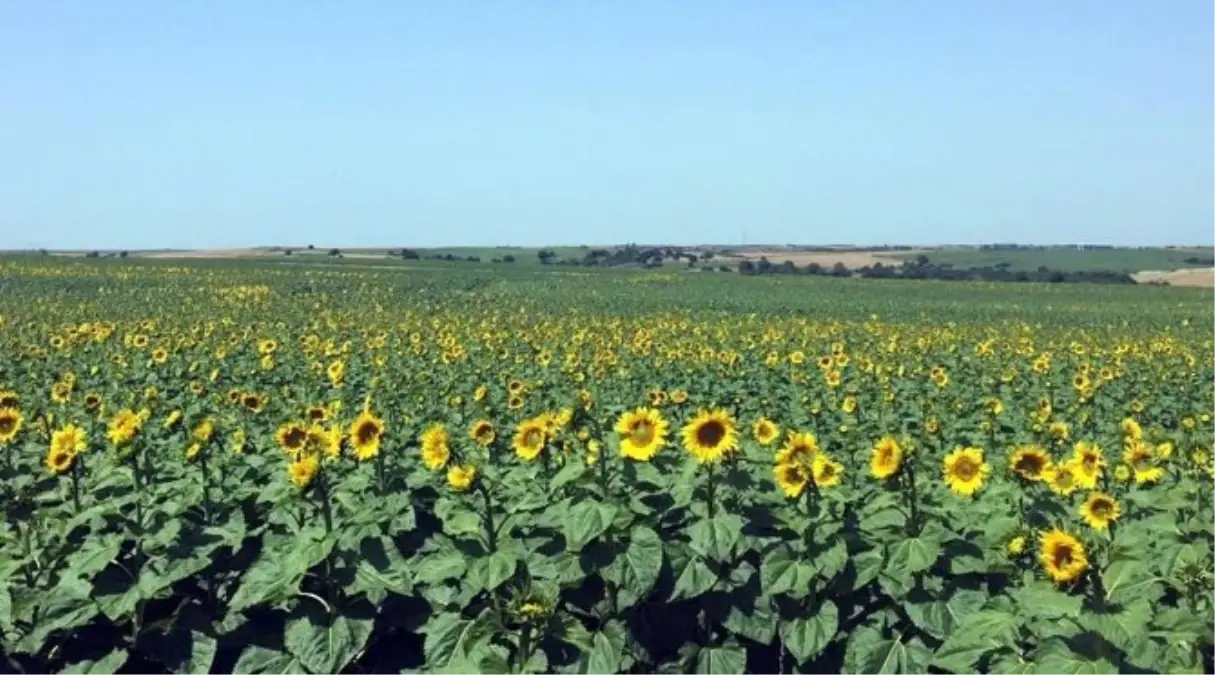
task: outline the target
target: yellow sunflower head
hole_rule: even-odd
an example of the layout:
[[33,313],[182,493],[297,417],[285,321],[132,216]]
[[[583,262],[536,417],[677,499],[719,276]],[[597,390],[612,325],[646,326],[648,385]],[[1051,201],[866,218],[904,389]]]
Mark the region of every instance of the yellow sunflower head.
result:
[[1065,496],[1071,494],[1081,487],[1077,462],[1071,461],[1056,463],[1043,473],[1043,478],[1053,492]]
[[6,445],[11,442],[16,438],[22,427],[24,419],[19,409],[12,407],[2,407],[0,410],[0,445]]
[[1009,458],[1009,470],[1022,479],[1031,482],[1037,482],[1042,480],[1045,472],[1051,468],[1052,462],[1045,450],[1038,446],[1030,445],[1016,448]]
[[776,463],[795,463],[810,467],[813,463],[814,458],[820,451],[818,439],[812,432],[796,432],[789,429],[785,443],[775,456]]
[[779,437],[780,429],[776,423],[765,417],[761,417],[755,421],[752,429],[755,440],[763,446],[768,446]]
[[943,473],[944,479],[951,491],[962,496],[970,496],[975,494],[983,485],[990,473],[990,467],[984,460],[982,449],[971,447],[958,447],[944,458]]
[[477,475],[476,467],[470,463],[451,467],[447,473],[447,481],[452,490],[459,492],[464,492],[470,489]]
[[789,498],[795,498],[801,495],[808,483],[811,473],[810,468],[800,463],[779,463],[774,466],[774,479],[777,485],[785,494]]
[[301,489],[307,488],[313,481],[320,469],[320,465],[319,458],[314,455],[305,455],[291,462],[288,466],[288,476],[292,484]]
[[67,451],[61,448],[56,448],[53,444],[48,452],[45,460],[47,468],[52,474],[59,475],[63,474],[72,469],[77,453]]
[[824,453],[821,452],[815,455],[812,467],[812,471],[815,484],[818,488],[827,488],[835,486],[839,484],[842,478],[844,468],[842,464],[832,460]]
[[617,421],[615,429],[620,438],[620,449],[623,456],[637,461],[648,462],[664,447],[668,430],[668,423],[657,409],[645,407],[623,413]]
[[380,445],[384,430],[384,422],[369,411],[363,410],[351,424],[349,430],[350,443],[357,461],[367,461],[379,455]]
[[738,447],[738,437],[733,416],[724,409],[700,410],[695,417],[682,428],[683,446],[700,464],[717,462]]
[[440,470],[446,466],[450,458],[449,434],[445,426],[440,423],[435,423],[426,429],[421,438],[421,455],[423,463],[428,470],[435,471]]
[[1091,527],[1096,530],[1103,531],[1108,530],[1110,524],[1118,519],[1121,515],[1121,506],[1111,495],[1101,492],[1094,492],[1087,497],[1080,507],[1081,518]]
[[277,428],[275,436],[277,442],[284,452],[290,455],[294,455],[300,452],[303,448],[307,439],[307,430],[306,426],[298,422],[288,422]]
[[523,422],[518,425],[512,440],[512,446],[517,456],[524,461],[534,461],[544,449],[548,441],[548,435],[544,421],[538,418],[534,418]]
[[1073,581],[1081,577],[1088,568],[1088,560],[1083,543],[1076,537],[1055,527],[1044,533],[1041,538],[1039,558],[1045,572],[1057,583],[1061,584]]
[[871,473],[876,479],[884,480],[894,475],[901,466],[903,455],[903,448],[893,436],[885,436],[874,445],[870,464]]
[[469,430],[469,437],[478,445],[482,447],[487,447],[493,443],[496,438],[496,432],[493,423],[485,419],[480,419],[473,423]]

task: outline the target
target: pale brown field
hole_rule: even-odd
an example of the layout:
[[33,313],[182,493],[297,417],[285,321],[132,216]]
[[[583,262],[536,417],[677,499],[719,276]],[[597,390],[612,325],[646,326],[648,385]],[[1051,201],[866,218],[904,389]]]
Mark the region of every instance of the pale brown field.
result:
[[1133,275],[1137,283],[1166,282],[1172,286],[1215,287],[1215,268],[1202,268],[1198,269],[1188,269],[1165,271],[1144,271]]

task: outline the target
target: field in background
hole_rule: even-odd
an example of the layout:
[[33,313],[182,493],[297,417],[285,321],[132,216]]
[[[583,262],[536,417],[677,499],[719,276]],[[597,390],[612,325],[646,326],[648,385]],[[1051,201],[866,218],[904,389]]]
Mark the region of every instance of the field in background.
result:
[[1199,263],[1186,262],[1190,258],[1204,258],[1209,260],[1215,253],[1215,249],[1209,247],[1178,249],[1154,248],[1077,249],[1065,248],[1002,250],[984,250],[955,248],[892,254],[895,259],[913,258],[921,254],[926,255],[931,263],[950,264],[958,268],[1006,265],[1013,270],[1034,270],[1040,267],[1070,271],[1092,271],[1099,270],[1132,273],[1149,270],[1169,270],[1188,267],[1212,267],[1211,262]]

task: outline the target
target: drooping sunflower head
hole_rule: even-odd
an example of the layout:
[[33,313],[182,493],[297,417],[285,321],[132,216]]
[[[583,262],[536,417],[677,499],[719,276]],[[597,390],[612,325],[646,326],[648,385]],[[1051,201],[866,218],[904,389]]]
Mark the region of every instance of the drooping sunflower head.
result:
[[324,406],[319,405],[309,406],[306,412],[306,418],[311,422],[323,422],[328,420],[329,416],[329,410]]
[[338,426],[327,428],[320,425],[314,424],[307,429],[304,446],[302,454],[317,456],[322,456],[332,459],[341,456],[342,432]]
[[1122,513],[1120,504],[1110,495],[1102,492],[1094,492],[1087,497],[1080,507],[1080,514],[1083,520],[1091,527],[1096,530],[1103,531],[1108,530],[1110,524],[1118,519]]
[[1009,459],[1009,470],[1022,479],[1031,482],[1041,481],[1045,472],[1051,467],[1051,459],[1044,449],[1038,446],[1030,445],[1016,448]]
[[990,473],[990,467],[984,460],[982,449],[971,447],[959,447],[945,457],[943,469],[944,479],[951,491],[962,496],[970,496],[976,493],[983,485]]
[[1133,418],[1128,417],[1121,421],[1120,426],[1122,433],[1127,439],[1138,440],[1143,436],[1142,428],[1138,421]]
[[65,473],[71,469],[76,457],[76,453],[67,451],[65,449],[55,447],[53,443],[46,456],[46,465],[48,469],[52,474],[59,475]]
[[478,445],[482,447],[487,447],[493,443],[496,438],[496,432],[493,423],[485,419],[480,419],[473,423],[469,430],[469,437]]
[[761,417],[755,421],[752,429],[755,440],[763,446],[768,446],[778,438],[780,433],[780,428],[775,422],[765,417]]
[[0,445],[6,445],[15,439],[22,428],[23,422],[23,417],[19,409],[12,407],[0,407]]
[[107,429],[107,437],[115,447],[121,448],[131,443],[142,427],[144,418],[130,408],[124,408],[116,413],[109,423]]
[[52,401],[58,404],[66,404],[70,399],[72,390],[70,385],[65,382],[57,382],[52,385],[50,397]]
[[1055,527],[1042,535],[1039,555],[1040,561],[1046,573],[1057,583],[1066,583],[1078,579],[1088,568],[1088,560],[1083,543],[1076,537]]
[[870,466],[872,475],[879,480],[884,480],[895,474],[901,466],[903,451],[902,447],[893,436],[885,436],[877,442],[873,448]]

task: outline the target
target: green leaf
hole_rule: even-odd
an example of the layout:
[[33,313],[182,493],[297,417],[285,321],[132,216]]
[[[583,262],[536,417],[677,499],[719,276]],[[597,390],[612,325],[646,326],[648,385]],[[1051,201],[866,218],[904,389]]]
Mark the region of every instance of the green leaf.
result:
[[879,549],[871,549],[851,557],[851,561],[856,573],[853,583],[853,590],[859,589],[876,579],[881,571],[884,561],[883,551]]
[[584,462],[566,462],[553,478],[550,484],[552,490],[556,491],[568,484],[574,482],[588,471]]
[[891,674],[909,672],[906,667],[907,659],[906,647],[900,640],[884,639],[876,642],[868,653],[862,655],[861,666],[861,672],[883,674]]
[[711,518],[703,519],[692,525],[688,530],[692,550],[709,559],[721,562],[729,561],[732,557],[734,549],[740,539],[743,523],[739,516],[732,514],[719,514]]
[[454,551],[445,551],[440,553],[428,555],[420,559],[415,567],[415,582],[423,584],[434,584],[463,576],[467,568],[467,562],[464,556]]
[[454,660],[468,659],[480,648],[488,644],[492,634],[492,622],[487,614],[477,619],[464,619],[455,613],[434,614],[421,631],[425,633],[424,650],[428,664],[441,667]]
[[[1142,561],[1134,559],[1123,559],[1111,563],[1102,573],[1102,579],[1106,600],[1115,604],[1126,604],[1151,594],[1153,590],[1159,591],[1158,577],[1151,575],[1147,567]],[[1159,595],[1152,595],[1151,599],[1155,599]],[[1158,587],[1153,589],[1153,585]]]
[[831,580],[843,570],[848,561],[848,553],[846,543],[841,539],[837,539],[834,544],[825,550],[816,552],[811,555],[811,562],[815,572],[827,581]]
[[573,552],[579,551],[587,544],[605,532],[611,524],[618,510],[616,506],[594,501],[583,501],[574,505],[564,519],[563,526],[567,550]]
[[736,674],[746,672],[746,651],[740,647],[726,647],[709,647],[701,648],[697,656],[695,672],[699,674]]
[[956,628],[936,651],[931,661],[932,665],[958,673],[972,671],[978,662],[985,654],[1001,648],[1014,645],[1017,638],[1018,619],[1015,615],[999,610],[988,609],[975,612],[964,618]]
[[518,563],[512,551],[499,550],[487,556],[483,556],[474,560],[469,570],[467,582],[479,589],[491,590],[495,589],[514,575]]
[[336,673],[341,671],[361,652],[372,632],[374,621],[369,618],[354,618],[344,615],[331,617],[310,613],[288,621],[284,634],[284,644],[287,650],[312,672],[323,673]]
[[[1146,601],[1140,601],[1124,606],[1121,611],[1104,613],[1088,612],[1083,617],[1083,624],[1098,633],[1116,647],[1131,656],[1142,652],[1144,641],[1150,641],[1147,628],[1153,614],[1151,605]],[[1208,625],[1206,634],[1210,634]]]
[[349,590],[353,593],[364,593],[373,604],[383,602],[389,592],[401,595],[410,595],[411,585],[408,578],[408,565],[392,540],[384,536],[364,539],[361,543],[359,560],[355,572],[355,578]]
[[1079,617],[1083,606],[1083,598],[1079,596],[1071,596],[1056,589],[1053,585],[1046,582],[1037,582],[1013,590],[1009,594],[1018,605],[1018,612],[1026,618],[1055,619],[1065,617]]
[[749,639],[763,645],[770,645],[777,634],[778,618],[772,607],[769,599],[763,596],[757,597],[754,589],[749,593],[745,590],[732,593],[729,611],[721,624],[735,634]]
[[791,548],[786,545],[780,545],[770,551],[762,561],[760,569],[761,584],[765,594],[771,596],[786,594],[795,599],[804,598],[811,590],[811,584],[816,573],[812,566],[795,557]]
[[937,541],[921,537],[914,537],[901,540],[888,547],[885,572],[896,578],[905,578],[911,575],[928,569],[933,565],[940,553],[940,546]]
[[98,607],[90,598],[92,585],[82,580],[69,578],[63,580],[49,591],[41,598],[37,623],[19,644],[19,651],[34,653],[39,652],[48,637],[56,631],[74,629],[86,625],[98,612]]
[[128,658],[128,652],[124,649],[119,649],[111,652],[97,661],[85,661],[79,662],[59,672],[85,675],[111,675],[124,665]]
[[817,656],[830,643],[838,628],[838,607],[828,599],[820,606],[815,614],[808,618],[798,618],[782,623],[781,636],[785,646],[798,662],[805,662]]
[[617,673],[620,669],[626,638],[626,630],[619,621],[614,620],[607,623],[601,631],[595,633],[592,640],[592,648],[588,655],[587,669],[589,673],[601,673],[608,674]]
[[710,590],[716,582],[718,577],[700,557],[692,557],[683,569],[676,582],[670,601],[695,598]]
[[1035,665],[1035,673],[1059,673],[1071,675],[1093,675],[1118,672],[1117,668],[1107,660],[1100,658],[1093,659],[1075,652],[1062,641],[1057,639],[1051,639],[1041,644],[1032,654]]
[[234,674],[247,675],[270,674],[285,675],[302,672],[302,666],[296,658],[288,654],[254,645],[245,648],[233,669]]
[[228,612],[237,612],[260,605],[275,605],[283,603],[297,593],[300,581],[307,570],[284,563],[271,554],[263,553],[256,562],[246,571],[236,592],[228,604]]
[[118,556],[124,537],[116,535],[109,535],[95,538],[91,537],[85,540],[80,549],[69,556],[65,576],[71,576],[89,580],[106,567]]
[[942,640],[953,633],[963,620],[978,610],[987,601],[987,594],[981,591],[958,589],[947,599],[918,603],[907,603],[904,607],[908,615],[918,627],[934,637]]
[[630,606],[642,600],[647,596],[657,580],[662,567],[663,555],[661,538],[651,529],[644,526],[636,526],[631,531],[628,545],[603,572],[605,579],[616,584],[620,591],[619,601],[622,607]]

